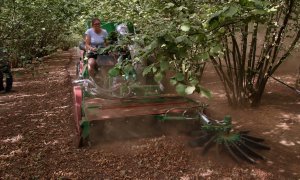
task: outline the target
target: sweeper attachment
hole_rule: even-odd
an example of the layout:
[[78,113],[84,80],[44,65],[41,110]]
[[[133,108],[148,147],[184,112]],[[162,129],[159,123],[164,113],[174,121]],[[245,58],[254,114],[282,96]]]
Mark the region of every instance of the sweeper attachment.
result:
[[199,130],[194,131],[190,134],[197,137],[189,143],[193,147],[203,147],[202,154],[206,154],[211,147],[216,146],[219,151],[220,152],[225,150],[234,160],[238,161],[245,160],[251,163],[256,163],[257,159],[264,160],[266,158],[255,151],[260,150],[271,150],[267,145],[263,144],[264,139],[256,137],[249,135],[249,131],[237,131],[233,130],[230,116],[225,116],[222,121],[214,120],[208,117],[205,113],[206,107],[202,105],[203,106],[182,109],[183,114],[173,113],[176,108],[171,109],[159,118],[163,121],[186,120],[193,120],[200,121],[200,126]]

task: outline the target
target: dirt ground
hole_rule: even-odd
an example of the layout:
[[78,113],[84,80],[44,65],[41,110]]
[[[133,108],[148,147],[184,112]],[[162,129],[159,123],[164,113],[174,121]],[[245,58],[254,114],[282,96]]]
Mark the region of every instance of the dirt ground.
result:
[[[59,52],[43,59],[44,63],[36,69],[37,73],[33,74],[22,69],[14,70],[15,83],[14,92],[0,95],[0,179],[179,179],[183,180],[198,179],[300,179],[300,96],[284,86],[272,80],[269,83],[261,105],[258,109],[234,109],[228,106],[220,83],[211,69],[207,70],[204,84],[213,91],[213,98],[209,100],[194,96],[194,98],[209,104],[209,113],[216,118],[221,118],[228,114],[232,116],[236,128],[242,130],[250,130],[252,134],[266,139],[265,143],[271,147],[271,151],[260,151],[268,160],[260,161],[255,165],[249,164],[245,162],[237,163],[225,154],[219,154],[212,150],[205,156],[201,155],[201,148],[190,148],[187,143],[190,138],[180,133],[165,134],[149,134],[145,136],[134,136],[134,138],[109,140],[92,144],[91,147],[80,148],[75,147],[76,132],[73,117],[72,78],[74,78],[75,62],[78,58],[76,49],[74,49],[67,52]],[[297,66],[289,66],[292,71],[281,71],[275,76],[293,86],[296,80]],[[146,122],[144,129],[151,128]],[[131,128],[128,133],[133,133]],[[126,121],[130,124],[130,120]]]

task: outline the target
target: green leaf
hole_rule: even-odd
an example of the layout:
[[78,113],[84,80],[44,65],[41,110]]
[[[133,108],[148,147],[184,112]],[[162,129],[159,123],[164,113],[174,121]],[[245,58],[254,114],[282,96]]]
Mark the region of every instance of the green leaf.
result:
[[190,26],[186,24],[182,25],[180,26],[182,27],[180,27],[182,31],[187,32],[190,30]]
[[226,17],[233,17],[238,11],[238,7],[236,6],[230,6],[229,9],[226,10],[224,14]]
[[239,0],[239,3],[243,6],[247,5],[248,1],[249,0]]
[[215,45],[217,46],[213,46],[210,50],[210,53],[214,55],[219,54],[222,50],[221,46],[219,45]]
[[257,9],[258,8],[263,8],[264,7],[264,3],[260,0],[251,0],[253,3],[254,1],[254,3]]
[[157,40],[155,40],[150,43],[152,44],[149,44],[146,48],[145,46],[146,53],[151,53],[154,49],[158,47],[159,44]]
[[198,84],[199,82],[199,81],[195,79],[191,79],[189,82],[190,84],[194,86]]
[[160,61],[160,69],[161,71],[165,71],[169,69],[169,62],[167,61]]
[[207,52],[203,52],[205,53],[199,54],[200,55],[196,56],[197,60],[201,60],[204,61],[208,59],[209,59],[209,53]]
[[179,6],[181,7],[175,8],[179,11],[182,11],[183,9],[187,9],[187,7],[183,6]]
[[212,95],[210,91],[202,87],[200,87],[200,90],[201,96],[205,97],[209,99],[213,96]]
[[123,70],[125,74],[128,74],[132,72],[133,70],[134,72],[134,69],[132,65],[130,64],[128,64],[124,66]]
[[188,35],[187,37],[187,35],[183,35],[183,36],[176,37],[175,39],[175,43],[177,43],[177,44],[182,42],[186,40],[187,40]]
[[255,9],[252,11],[255,15],[262,15],[266,14],[266,11],[265,10]]
[[108,73],[110,75],[108,76],[114,77],[118,76],[120,74],[120,70],[114,67],[115,68],[111,68]]
[[181,95],[187,95],[185,93],[186,85],[180,83],[178,84],[177,84],[176,88],[176,92]]
[[175,78],[171,78],[170,81],[171,86],[172,85],[176,85],[177,84],[177,80]]
[[199,33],[201,34],[198,34],[191,36],[191,38],[194,42],[198,43],[196,42],[205,43],[206,41],[206,35],[203,33]]
[[277,7],[273,7],[269,9],[268,8],[267,12],[274,12],[278,11]]
[[157,48],[159,44],[158,45],[158,41],[154,40],[156,41],[154,41],[150,44],[151,48],[152,49],[153,49]]
[[177,73],[175,76],[176,80],[179,81],[183,81],[184,79],[184,75],[181,73]]
[[162,80],[164,76],[163,73],[159,72],[155,74],[154,79],[156,82],[161,82],[161,80]]
[[174,7],[176,5],[173,3],[167,3],[165,7],[166,8]]
[[155,73],[157,72],[157,69],[154,65],[152,68],[152,72]]
[[144,76],[150,73],[152,69],[152,66],[147,66],[149,67],[146,67],[143,71],[142,75]]
[[195,86],[189,86],[185,89],[185,93],[189,95],[190,94],[192,94],[195,90],[196,89]]

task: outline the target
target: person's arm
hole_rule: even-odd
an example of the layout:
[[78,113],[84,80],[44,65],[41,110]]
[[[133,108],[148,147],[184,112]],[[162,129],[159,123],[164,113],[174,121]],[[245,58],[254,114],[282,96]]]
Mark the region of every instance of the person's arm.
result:
[[94,49],[91,45],[91,37],[87,34],[85,39],[86,45],[86,50],[89,51],[87,50],[91,51],[95,51],[95,47]]
[[87,51],[94,51],[97,49],[91,46],[91,29],[88,29],[85,33],[85,38],[86,48],[85,46],[86,50]]

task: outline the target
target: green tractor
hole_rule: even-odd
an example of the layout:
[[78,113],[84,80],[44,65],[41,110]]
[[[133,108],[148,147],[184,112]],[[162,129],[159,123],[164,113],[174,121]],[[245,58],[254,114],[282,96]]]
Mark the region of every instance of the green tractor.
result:
[[88,143],[89,139],[91,123],[98,121],[106,121],[125,117],[152,116],[158,121],[162,122],[169,121],[178,121],[195,122],[197,128],[192,131],[196,136],[195,140],[191,141],[190,145],[194,147],[200,146],[203,147],[203,153],[205,153],[214,145],[224,149],[237,161],[243,159],[251,163],[257,163],[256,159],[265,159],[262,155],[258,154],[255,149],[263,149],[268,150],[270,148],[262,143],[263,139],[251,136],[248,131],[234,132],[231,121],[231,117],[227,116],[222,120],[218,121],[211,118],[206,114],[207,105],[193,100],[187,97],[165,92],[162,84],[153,83],[149,84],[139,73],[144,66],[131,63],[133,55],[128,47],[122,49],[122,44],[119,44],[118,38],[123,34],[118,34],[116,23],[110,23],[102,22],[102,28],[105,28],[110,34],[111,42],[114,46],[98,50],[99,56],[107,58],[107,63],[103,64],[99,63],[98,77],[92,78],[89,75],[87,69],[87,59],[83,56],[79,68],[78,79],[74,81],[75,85],[73,89],[74,94],[75,114],[75,121],[77,126],[78,138],[78,146],[82,146]]

